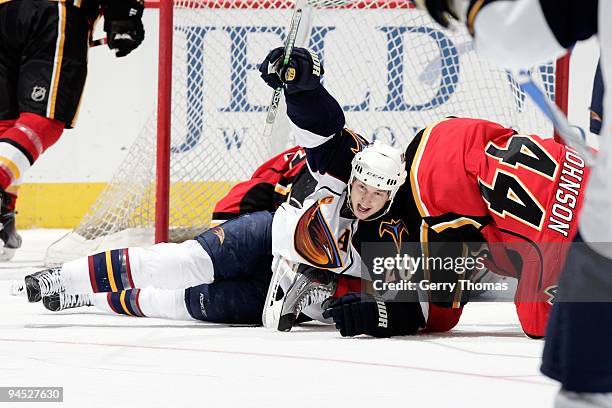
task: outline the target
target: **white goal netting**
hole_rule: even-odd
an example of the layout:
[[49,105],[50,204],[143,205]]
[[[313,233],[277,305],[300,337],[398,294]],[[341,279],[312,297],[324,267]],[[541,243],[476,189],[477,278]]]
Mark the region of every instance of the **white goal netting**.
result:
[[[410,3],[387,0],[350,2],[335,6],[316,1],[301,23],[297,45],[309,47],[320,55],[325,68],[324,84],[343,106],[349,126],[369,139],[380,138],[404,147],[417,131],[432,121],[448,115],[475,117],[496,121],[524,132],[552,136],[552,128],[507,73],[492,66],[477,56],[466,30],[443,31],[423,12],[412,7]],[[271,144],[261,137],[272,92],[259,77],[257,67],[269,50],[282,44],[290,22],[294,5],[292,1],[228,0],[193,1],[175,1],[174,13],[170,217],[170,237],[173,242],[188,239],[208,227],[214,203],[236,182],[250,177],[252,171],[271,154],[292,143],[287,118],[279,117]],[[113,179],[76,229],[49,247],[46,260],[48,264],[61,262],[97,251],[124,246],[153,244],[155,193],[156,119],[154,114],[135,142]],[[555,79],[554,64],[533,69],[535,79],[553,99]]]

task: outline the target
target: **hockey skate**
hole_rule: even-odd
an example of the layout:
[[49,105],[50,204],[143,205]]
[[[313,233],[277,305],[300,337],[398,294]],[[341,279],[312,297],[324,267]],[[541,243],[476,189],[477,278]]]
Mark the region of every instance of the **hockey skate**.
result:
[[92,294],[67,294],[63,292],[59,292],[51,295],[42,297],[42,302],[45,308],[51,311],[57,312],[62,310],[86,306],[93,306]]
[[16,250],[21,247],[22,240],[16,229],[14,204],[15,196],[8,194],[1,189],[0,190],[0,239],[3,245],[0,249],[0,261],[7,261],[13,258]]
[[52,268],[37,272],[31,275],[27,275],[25,278],[25,288],[27,296],[29,302],[38,302],[43,297],[59,293],[65,291],[61,279],[61,268]]
[[336,288],[336,280],[334,275],[327,271],[302,265],[297,272],[293,281],[286,291],[282,301],[282,306],[276,328],[280,331],[290,331],[295,324],[298,316],[310,306],[320,304],[334,293]]

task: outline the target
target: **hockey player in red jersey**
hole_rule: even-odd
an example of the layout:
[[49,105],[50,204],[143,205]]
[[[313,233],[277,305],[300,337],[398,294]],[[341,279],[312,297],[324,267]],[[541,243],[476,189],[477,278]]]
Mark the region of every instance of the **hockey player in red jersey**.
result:
[[[396,193],[396,201],[373,221],[360,222],[356,235],[353,227],[348,233],[310,241],[315,247],[310,253],[319,254],[318,248],[337,249],[345,252],[359,243],[377,241],[388,242],[401,248],[403,241],[421,241],[433,256],[438,250],[435,244],[488,241],[492,255],[489,260],[494,270],[519,278],[518,310],[524,330],[531,336],[541,336],[548,309],[548,294],[556,282],[555,269],[547,268],[552,254],[542,255],[540,250],[529,246],[547,238],[550,232],[573,234],[573,225],[550,219],[555,213],[555,197],[570,209],[579,208],[580,183],[573,181],[576,193],[573,201],[556,186],[566,182],[561,177],[566,170],[564,161],[580,163],[576,155],[550,140],[516,134],[513,130],[482,120],[450,118],[436,123],[419,133],[406,150],[406,170],[410,173],[409,181]],[[414,333],[419,329],[434,331],[448,330],[456,323],[468,295],[460,290],[437,293],[435,298],[408,307],[385,301],[350,287],[353,292],[328,303],[325,315],[333,319],[343,335],[369,334],[379,336]],[[308,162],[312,171],[332,177],[328,182],[338,184],[353,177],[350,170],[363,171],[358,160],[351,166],[337,159],[352,149],[354,155],[364,149],[361,139],[344,128],[344,120],[321,112],[341,112],[337,103],[319,84],[314,90],[305,90],[288,97],[289,116],[312,146],[308,152],[316,157]],[[90,278],[108,290],[110,275],[124,287],[133,286],[123,272],[102,272],[95,265],[117,264],[120,270],[124,255],[110,251],[105,262],[103,253],[90,257],[94,265],[89,267]],[[435,282],[455,283],[460,279],[457,273],[432,269],[419,272]],[[210,237],[201,237],[209,244],[226,245],[230,237],[226,229],[211,230]],[[325,221],[307,224],[317,230],[330,222],[321,210],[311,218]],[[109,298],[130,310],[128,302],[115,290],[109,291]],[[350,270],[353,264],[341,262],[322,269]],[[210,306],[208,297],[204,295],[190,305],[199,310],[202,303]],[[351,221],[351,209],[342,207],[340,215]],[[327,160],[331,146],[336,149],[333,163]],[[328,261],[340,259],[327,250]],[[296,248],[303,248],[303,241],[291,241]],[[568,170],[575,177],[581,174],[581,169]],[[330,200],[325,196],[320,203],[329,205]],[[322,144],[318,139],[331,141],[333,145]],[[367,205],[358,211],[370,211]],[[309,55],[301,49],[299,55]],[[371,218],[364,213],[363,219]]]
[[[575,234],[577,216],[582,200],[582,191],[588,172],[581,157],[573,151],[551,139],[543,139],[534,135],[525,135],[491,122],[476,119],[448,118],[433,124],[419,133],[406,149],[405,155],[409,181],[401,187],[392,206],[380,223],[360,223],[357,239],[362,244],[381,239],[380,224],[402,222],[409,240],[420,240],[429,256],[450,249],[444,243],[488,242],[490,255],[487,263],[493,271],[518,278],[519,282],[515,298],[518,315],[525,334],[542,338],[556,290],[557,277],[564,260],[564,243],[569,243]],[[286,97],[289,117],[300,129],[310,133],[309,140],[326,136],[319,129],[335,129],[331,124],[339,122],[328,113],[334,112],[336,104],[322,87]],[[380,303],[368,296],[351,296],[331,302],[327,314],[348,334],[358,334],[364,330],[349,330],[344,326],[352,321],[363,321],[362,313],[375,321],[380,311]],[[422,313],[427,316],[431,306],[457,308],[469,298],[457,286],[453,293],[437,293],[433,302],[423,304]],[[420,271],[434,281],[457,283],[460,276],[452,271]],[[274,56],[274,50],[262,65],[262,74],[269,72]],[[309,68],[299,72],[301,60],[289,65],[297,70],[297,81]],[[277,78],[284,78],[281,69]]]
[[599,149],[586,187],[579,227],[567,256],[567,261],[559,280],[558,301],[553,308],[548,329],[541,370],[546,375],[560,382],[562,387],[556,398],[554,406],[560,408],[612,407],[612,353],[608,350],[612,338],[612,274],[612,211],[612,128],[611,124],[612,94],[609,90],[612,82],[612,31],[608,21],[612,12],[612,2],[596,0],[569,1],[541,0],[507,1],[485,0],[422,0],[434,19],[446,27],[455,19],[465,22],[474,39],[475,49],[499,66],[508,69],[521,69],[559,58],[581,41],[596,36],[599,42],[601,74],[595,85],[592,108],[604,117],[602,124],[592,123],[596,129],[601,126]]
[[15,228],[15,204],[18,188],[25,174],[44,152],[58,141],[65,128],[72,128],[75,124],[87,73],[88,51],[91,32],[96,19],[103,13],[108,46],[115,51],[118,57],[125,56],[138,46],[144,40],[144,30],[141,20],[144,8],[144,0],[0,0],[0,242],[0,260],[9,260],[21,243],[21,239]]
[[265,210],[274,211],[282,202],[286,201],[294,184],[299,183],[300,187],[293,190],[293,194],[302,197],[297,199],[301,202],[303,195],[312,191],[314,181],[308,171],[304,171],[306,162],[306,155],[303,148],[296,146],[274,156],[258,167],[249,180],[237,184],[220,200],[215,205],[212,216],[211,227],[217,226],[223,222],[236,217],[242,214]]

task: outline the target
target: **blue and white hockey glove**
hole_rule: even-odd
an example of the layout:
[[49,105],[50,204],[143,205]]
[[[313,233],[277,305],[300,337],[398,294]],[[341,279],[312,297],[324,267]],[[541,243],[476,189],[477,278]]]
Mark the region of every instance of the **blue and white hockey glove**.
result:
[[267,84],[273,88],[283,87],[288,94],[312,90],[318,88],[320,84],[320,79],[324,72],[323,68],[317,55],[306,48],[293,48],[287,67],[282,65],[283,61],[284,47],[279,47],[271,51],[260,65],[259,69],[262,78]]
[[387,337],[399,335],[409,335],[414,334],[421,328],[425,327],[425,320],[419,302],[386,302],[379,298],[366,293],[350,293],[340,298],[329,299],[323,303],[324,311],[323,318],[332,318],[336,326],[342,336],[353,336],[365,334],[377,337]]

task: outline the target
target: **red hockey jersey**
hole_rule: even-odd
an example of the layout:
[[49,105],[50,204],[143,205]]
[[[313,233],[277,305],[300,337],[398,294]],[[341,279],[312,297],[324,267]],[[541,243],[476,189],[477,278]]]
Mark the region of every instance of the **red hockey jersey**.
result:
[[211,226],[215,226],[223,222],[243,214],[262,210],[275,211],[278,206],[286,200],[294,182],[295,182],[306,162],[306,156],[304,151],[300,146],[295,146],[271,158],[257,168],[250,179],[235,185],[215,206],[212,219]]
[[[420,236],[422,242],[468,241],[479,233],[488,243],[490,254],[487,264],[494,272],[519,278],[518,288],[515,297],[516,310],[523,329],[531,337],[543,337],[551,306],[555,296],[558,277],[564,263],[566,250],[577,230],[577,221],[588,173],[584,160],[573,150],[550,139],[518,134],[513,130],[488,121],[473,119],[451,118],[433,124],[424,130],[408,149],[412,154],[409,172],[410,193],[422,221]],[[456,293],[455,300],[461,297]]]

